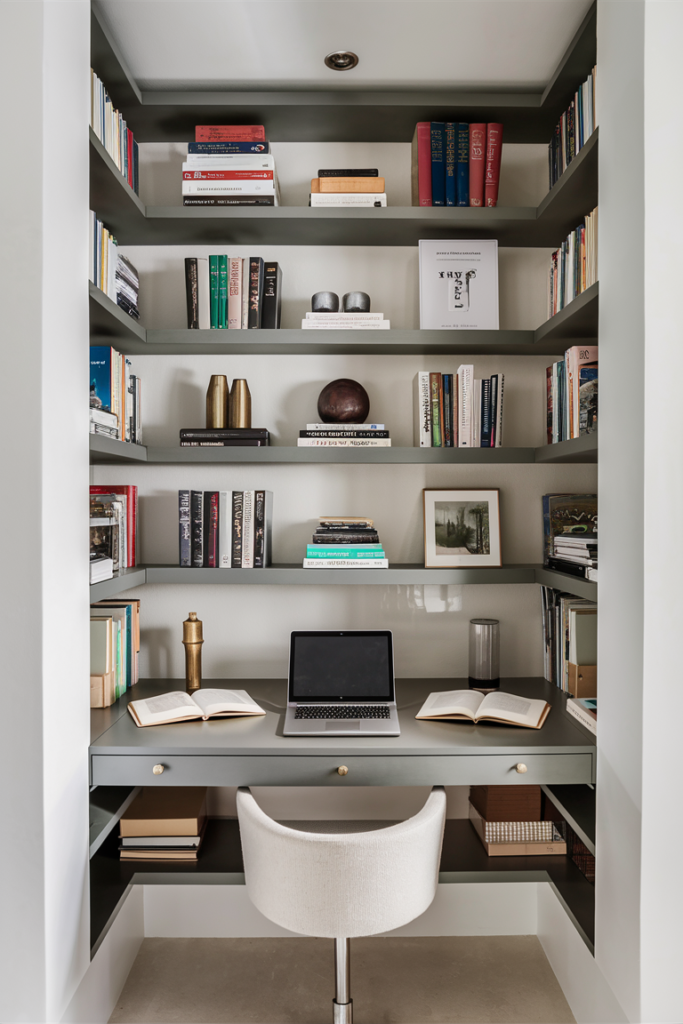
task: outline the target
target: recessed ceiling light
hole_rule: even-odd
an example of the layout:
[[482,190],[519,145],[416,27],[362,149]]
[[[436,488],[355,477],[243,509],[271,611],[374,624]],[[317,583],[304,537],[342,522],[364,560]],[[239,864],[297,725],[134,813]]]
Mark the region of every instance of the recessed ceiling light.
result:
[[359,59],[357,55],[350,51],[337,51],[331,53],[326,56],[324,62],[327,67],[334,70],[344,71],[355,67],[359,63]]

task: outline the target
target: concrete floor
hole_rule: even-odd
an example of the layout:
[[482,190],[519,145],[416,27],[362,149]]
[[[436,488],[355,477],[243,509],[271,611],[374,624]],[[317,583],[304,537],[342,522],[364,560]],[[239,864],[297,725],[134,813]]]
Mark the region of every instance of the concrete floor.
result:
[[[575,1024],[573,1016],[536,936],[491,937],[363,938],[351,941],[351,986],[356,1024]],[[322,1024],[331,1021],[334,986],[332,940],[303,938],[209,939],[145,938],[109,1024]]]

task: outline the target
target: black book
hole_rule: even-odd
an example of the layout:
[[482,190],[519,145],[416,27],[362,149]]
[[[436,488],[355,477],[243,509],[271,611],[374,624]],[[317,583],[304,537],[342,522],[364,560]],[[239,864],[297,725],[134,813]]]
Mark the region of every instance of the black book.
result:
[[218,510],[219,492],[215,491],[211,492],[207,491],[204,495],[204,567],[213,568],[218,567]]
[[269,435],[269,431],[264,428],[183,428],[179,431],[181,440],[221,440],[243,438],[253,438],[266,439]]
[[259,329],[261,325],[264,276],[264,260],[259,257],[250,257],[249,262],[249,273],[248,322],[248,329]]
[[242,564],[242,541],[243,519],[243,492],[232,491],[232,555],[231,566],[234,568],[241,568]]
[[197,258],[185,258],[185,276],[186,292],[187,314],[187,325],[188,329],[199,329],[199,310],[198,287],[198,271]]
[[253,568],[263,568],[265,565],[266,547],[266,492],[262,490],[256,490],[254,498],[254,545]]
[[261,329],[279,329],[281,318],[282,288],[282,270],[278,263],[266,263],[264,267],[264,280],[261,325]]
[[133,303],[120,293],[117,296],[117,300],[116,304],[125,312],[133,318],[139,321],[140,317],[139,311]]
[[576,563],[568,562],[558,558],[549,557],[545,567],[552,571],[564,572],[564,573],[582,578],[586,578],[586,567]]
[[387,438],[391,437],[389,431],[385,431],[374,430],[370,431],[358,430],[353,431],[345,430],[341,431],[329,430],[300,430],[299,437],[304,438],[321,438],[350,439],[357,438],[362,439]]
[[227,195],[192,195],[183,197],[183,206],[275,206],[275,199],[274,195],[240,194],[238,198],[234,193]]
[[312,538],[312,544],[340,545],[347,545],[374,544],[379,543],[379,535],[375,532],[369,534],[363,533],[341,532],[331,532],[324,535],[314,534]]
[[178,492],[179,510],[179,563],[181,567],[190,567],[192,563],[191,558],[192,547],[191,542],[190,496],[189,490],[181,490]]
[[192,566],[201,568],[204,564],[204,544],[203,537],[204,531],[203,492],[199,491],[191,491],[191,519],[192,541]]
[[268,439],[258,438],[243,438],[241,439],[209,440],[199,441],[188,441],[184,440],[180,442],[180,447],[263,447],[268,446]]
[[319,169],[318,174],[319,177],[379,177],[378,169],[360,168],[362,169]]

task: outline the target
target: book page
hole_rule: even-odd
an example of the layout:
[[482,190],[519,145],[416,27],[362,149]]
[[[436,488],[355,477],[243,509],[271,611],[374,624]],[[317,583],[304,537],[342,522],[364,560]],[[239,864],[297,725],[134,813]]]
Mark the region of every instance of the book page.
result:
[[199,717],[200,711],[196,704],[188,694],[182,691],[176,691],[131,702],[129,707],[134,707],[137,715],[143,724],[159,723],[180,720],[190,717]]
[[241,690],[215,689],[201,689],[193,693],[192,699],[202,712],[204,717],[227,712],[232,712],[237,714],[264,713],[253,701],[245,691]]
[[427,700],[416,717],[455,714],[461,714],[473,720],[484,698],[481,693],[471,690],[458,690],[441,692],[430,694]]
[[541,700],[524,698],[504,692],[487,694],[480,707],[478,717],[488,716],[509,721],[514,724],[533,726],[537,724],[546,705],[545,701]]

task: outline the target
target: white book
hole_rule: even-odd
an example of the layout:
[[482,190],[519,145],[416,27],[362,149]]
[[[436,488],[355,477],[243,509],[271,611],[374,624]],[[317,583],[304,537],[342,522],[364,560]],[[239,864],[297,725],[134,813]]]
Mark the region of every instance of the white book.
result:
[[499,329],[498,284],[498,249],[496,240],[419,240],[420,316],[420,329],[442,329],[495,330]]
[[567,713],[573,717],[578,721],[595,736],[597,735],[597,719],[581,704],[580,700],[574,699],[568,699],[565,706]]
[[199,329],[210,329],[210,293],[209,262],[208,258],[204,258],[198,257],[197,262],[198,300],[198,317]]
[[207,195],[275,195],[275,187],[272,179],[255,178],[246,180],[188,181],[182,181],[182,196]]
[[327,568],[375,569],[387,569],[389,565],[388,559],[336,559],[304,558],[303,563],[303,568],[316,568],[320,569]]
[[218,534],[219,538],[218,567],[223,568],[230,568],[232,564],[232,491],[219,491],[219,513]]
[[481,379],[475,379],[473,382],[472,395],[472,447],[481,448],[481,405],[482,383]]
[[386,429],[385,425],[374,423],[370,424],[364,423],[308,423],[305,429],[309,431],[327,430],[342,431],[346,430],[350,431],[365,430],[378,430],[382,431]]
[[241,329],[248,329],[248,323],[249,289],[249,258],[243,258],[242,263],[242,302]]
[[387,207],[387,193],[310,193],[310,207]]
[[358,320],[375,321],[380,321],[384,320],[383,313],[355,312],[346,313],[342,312],[312,312],[310,311],[306,313],[306,319],[322,322],[353,322]]
[[473,364],[460,365],[457,372],[458,380],[458,447],[472,447],[472,399],[473,377]]
[[340,439],[320,438],[298,438],[297,443],[298,447],[391,447],[391,438],[372,438],[368,439],[356,438],[344,438]]
[[243,491],[243,515],[242,538],[242,548],[241,567],[244,569],[253,569],[254,565],[254,513],[255,493],[252,489]]
[[379,329],[390,330],[390,321],[386,320],[378,321],[364,321],[337,323],[321,323],[317,321],[304,319],[302,322],[302,329],[317,330],[377,330]]
[[183,172],[207,171],[222,170],[228,171],[237,170],[274,170],[274,156],[270,154],[188,154],[182,168]]
[[242,273],[242,258],[234,257],[230,257],[228,263],[228,310],[227,312],[229,329],[240,329],[242,325],[242,290],[243,286]]
[[175,691],[149,698],[132,701],[128,704],[128,710],[138,726],[160,725],[192,719],[200,719],[207,720],[212,717],[231,717],[257,715],[265,715],[265,711],[254,703],[246,691],[240,690],[216,689],[203,688],[194,692],[191,696],[183,691]]
[[429,371],[419,371],[415,377],[414,398],[414,444],[418,447],[432,447],[432,432]]

